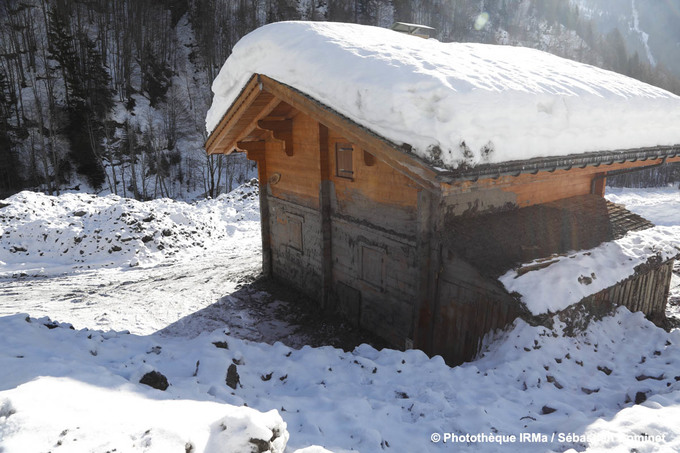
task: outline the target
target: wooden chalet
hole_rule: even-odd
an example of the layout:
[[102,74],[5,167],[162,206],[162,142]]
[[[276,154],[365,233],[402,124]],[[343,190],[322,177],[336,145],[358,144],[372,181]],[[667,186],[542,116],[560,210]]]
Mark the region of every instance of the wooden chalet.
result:
[[[207,140],[206,149],[209,154],[243,152],[258,164],[264,274],[280,280],[318,301],[322,309],[335,311],[362,328],[375,333],[397,348],[419,348],[430,354],[440,354],[452,365],[475,357],[485,333],[507,325],[523,312],[520,302],[496,280],[504,271],[534,259],[593,247],[631,231],[652,226],[648,221],[604,199],[605,179],[609,175],[680,160],[680,147],[663,147],[597,152],[484,165],[452,171],[435,167],[407,149],[384,138],[292,87],[260,74],[254,74]],[[663,318],[673,262],[650,262],[634,276],[590,298],[624,306]]]

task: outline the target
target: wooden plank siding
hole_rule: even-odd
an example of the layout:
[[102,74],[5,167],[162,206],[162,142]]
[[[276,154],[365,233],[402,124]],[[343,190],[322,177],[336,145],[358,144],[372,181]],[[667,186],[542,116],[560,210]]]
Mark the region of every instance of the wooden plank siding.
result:
[[611,287],[583,299],[580,303],[589,306],[607,306],[611,305],[627,307],[630,311],[635,312],[639,311],[643,313],[653,321],[658,322],[665,318],[665,310],[668,297],[673,268],[674,260],[670,260],[663,263],[653,266],[622,281]]
[[[416,261],[416,242],[418,193],[421,188],[414,182],[333,129],[329,129],[327,150],[331,154],[327,160],[331,191],[330,196],[332,269],[335,304],[340,311],[361,327],[377,334],[394,346],[401,348],[412,338],[414,307],[419,281],[419,274]],[[337,148],[352,146],[352,178],[338,175],[337,160],[334,154]]]
[[[608,165],[593,166],[582,168],[573,168],[569,170],[557,170],[553,172],[544,171],[534,174],[527,173],[516,176],[504,176],[494,179],[485,179],[477,181],[465,181],[449,184],[442,184],[442,192],[445,197],[452,199],[461,198],[475,203],[477,212],[499,208],[499,199],[516,207],[525,207],[554,201],[575,196],[591,193],[593,181],[595,179],[595,193],[604,196],[604,180],[601,176],[606,172],[648,166],[661,163],[663,159],[651,159],[646,161],[615,163]],[[666,159],[666,163],[680,161],[678,157]],[[458,214],[465,214],[464,210]]]
[[271,193],[273,197],[292,202],[314,209],[319,209],[319,188],[321,180],[321,173],[319,157],[319,128],[318,123],[305,114],[298,114],[293,119],[293,151],[291,156],[286,153],[282,142],[271,138],[267,142],[266,157],[268,178],[275,174],[280,175],[276,184],[270,184]]
[[[290,119],[292,123],[292,151],[272,134],[264,134],[265,142],[241,143],[242,149],[263,150],[264,156],[248,151],[262,162],[260,175],[268,220],[267,231],[270,256],[271,273],[276,278],[287,283],[326,306],[339,311],[362,327],[375,333],[395,346],[403,347],[407,338],[412,338],[414,305],[417,293],[419,273],[416,264],[416,218],[419,186],[408,178],[338,133],[304,114],[293,112]],[[336,143],[352,146],[352,178],[337,176]],[[276,127],[268,122],[267,127]]]
[[485,335],[496,329],[503,328],[516,319],[520,313],[518,304],[500,285],[497,281],[482,276],[477,269],[459,258],[452,251],[445,249],[442,254],[442,266],[438,281],[435,313],[433,326],[430,353],[441,355],[448,364],[458,364],[472,359],[478,353]]

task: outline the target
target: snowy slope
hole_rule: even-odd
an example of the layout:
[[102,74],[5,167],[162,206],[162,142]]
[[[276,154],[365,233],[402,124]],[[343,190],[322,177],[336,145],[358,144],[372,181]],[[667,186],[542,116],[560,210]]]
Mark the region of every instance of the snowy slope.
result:
[[185,258],[220,244],[229,236],[253,234],[253,226],[246,221],[259,220],[258,206],[243,202],[257,198],[257,182],[255,181],[228,195],[222,195],[216,199],[200,201],[193,206],[186,203],[163,199],[142,202],[113,195],[102,197],[84,193],[68,194],[58,197],[25,191],[3,201],[4,207],[0,209],[0,275],[51,275],[78,270],[85,270],[104,267],[147,266],[157,264],[171,257]]
[[[6,453],[46,450],[60,443],[64,451],[177,451],[191,443],[198,452],[222,431],[217,428],[222,417],[245,418],[244,424],[262,430],[287,423],[289,452],[315,443],[335,452],[362,451],[474,451],[563,451],[571,447],[581,452],[586,445],[597,448],[612,447],[667,451],[680,447],[675,421],[680,397],[680,332],[666,333],[638,315],[621,309],[617,316],[592,324],[587,333],[575,338],[563,336],[559,325],[554,331],[520,322],[488,348],[483,359],[451,369],[438,357],[429,359],[420,351],[378,351],[365,345],[347,353],[331,348],[293,350],[279,343],[272,345],[242,341],[218,330],[192,339],[74,329],[21,315],[0,318],[0,408],[0,445]],[[505,448],[488,441],[432,441],[432,434],[461,436],[482,434],[506,436]],[[170,386],[163,392],[138,383],[142,376],[154,369],[166,376]],[[232,390],[224,379],[234,363],[241,383]],[[540,435],[539,442],[519,442],[520,433]],[[205,449],[210,452],[245,451],[224,449],[230,444],[227,429],[223,448]],[[644,432],[657,439],[638,441],[627,438]],[[587,441],[567,440],[568,435],[589,436]],[[612,434],[612,442],[600,435]],[[242,408],[244,404],[260,413]]]
[[440,158],[445,165],[454,168],[463,163],[471,165],[593,151],[680,144],[680,98],[668,92],[621,75],[531,49],[477,44],[441,43],[435,40],[426,40],[375,27],[334,23],[283,22],[263,26],[241,39],[213,84],[214,100],[207,116],[207,130],[212,131],[252,74],[264,74],[300,90],[397,144],[408,143],[418,155],[427,159]]

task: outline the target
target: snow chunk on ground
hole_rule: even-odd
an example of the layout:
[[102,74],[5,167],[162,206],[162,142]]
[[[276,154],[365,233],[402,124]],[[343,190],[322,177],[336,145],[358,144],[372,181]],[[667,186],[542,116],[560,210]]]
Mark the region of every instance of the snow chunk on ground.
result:
[[215,199],[203,200],[192,205],[167,199],[161,199],[143,202],[111,195],[102,198],[92,194],[76,193],[53,196],[26,191],[16,194],[2,201],[0,212],[0,277],[29,275],[33,276],[52,275],[66,272],[107,267],[151,266],[171,258],[191,256],[230,237],[253,233],[251,222],[259,219],[258,205],[252,201],[257,199],[257,182],[253,181]]
[[[641,231],[630,232],[620,239],[602,244],[594,248],[548,259],[536,260],[509,271],[499,278],[509,292],[517,292],[530,311],[535,315],[562,310],[588,296],[610,287],[634,274],[636,267],[647,262],[651,257],[657,257],[664,261],[676,257],[680,252],[680,226],[656,227]],[[527,269],[535,265],[537,269]]]
[[283,453],[288,437],[285,423],[276,410],[264,413],[245,407],[239,407],[205,401],[155,399],[149,390],[146,394],[128,383],[100,382],[94,384],[65,377],[40,377],[3,393],[14,406],[14,413],[4,419],[0,418],[0,436],[3,452],[42,451],[50,445],[70,451],[138,451],[163,453],[174,451],[217,453],[238,453],[252,451]]
[[467,43],[442,43],[432,39],[426,40],[385,29],[361,25],[317,22],[281,22],[260,27],[240,40],[213,83],[214,100],[206,121],[208,131],[212,131],[253,74],[263,74],[294,87],[398,145],[408,142],[419,157],[442,159],[437,164],[455,168],[463,163],[472,165],[587,152],[680,144],[680,97],[628,77],[551,55],[534,49]]
[[[253,450],[253,446],[258,448],[254,451],[270,451],[274,453],[283,453],[289,436],[285,424],[276,410],[272,410],[266,413],[262,414],[247,408],[239,408],[241,411],[235,411],[212,425],[211,430],[211,437],[206,448],[205,453],[239,453]],[[258,424],[253,422],[253,412],[257,414],[260,419]]]

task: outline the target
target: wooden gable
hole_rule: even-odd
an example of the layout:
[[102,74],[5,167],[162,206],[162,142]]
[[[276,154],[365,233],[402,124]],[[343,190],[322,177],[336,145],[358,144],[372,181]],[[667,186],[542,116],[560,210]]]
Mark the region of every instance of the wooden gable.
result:
[[[436,171],[420,158],[402,149],[328,107],[292,88],[263,75],[256,74],[250,80],[207,140],[206,147],[207,154],[228,154],[235,150],[249,151],[258,147],[249,143],[264,141],[270,131],[278,140],[277,128],[281,126],[297,112],[303,112],[327,127],[341,134],[358,148],[370,150],[371,154],[399,172],[406,175],[427,190],[437,190],[440,184]],[[286,150],[287,155],[295,150]]]

